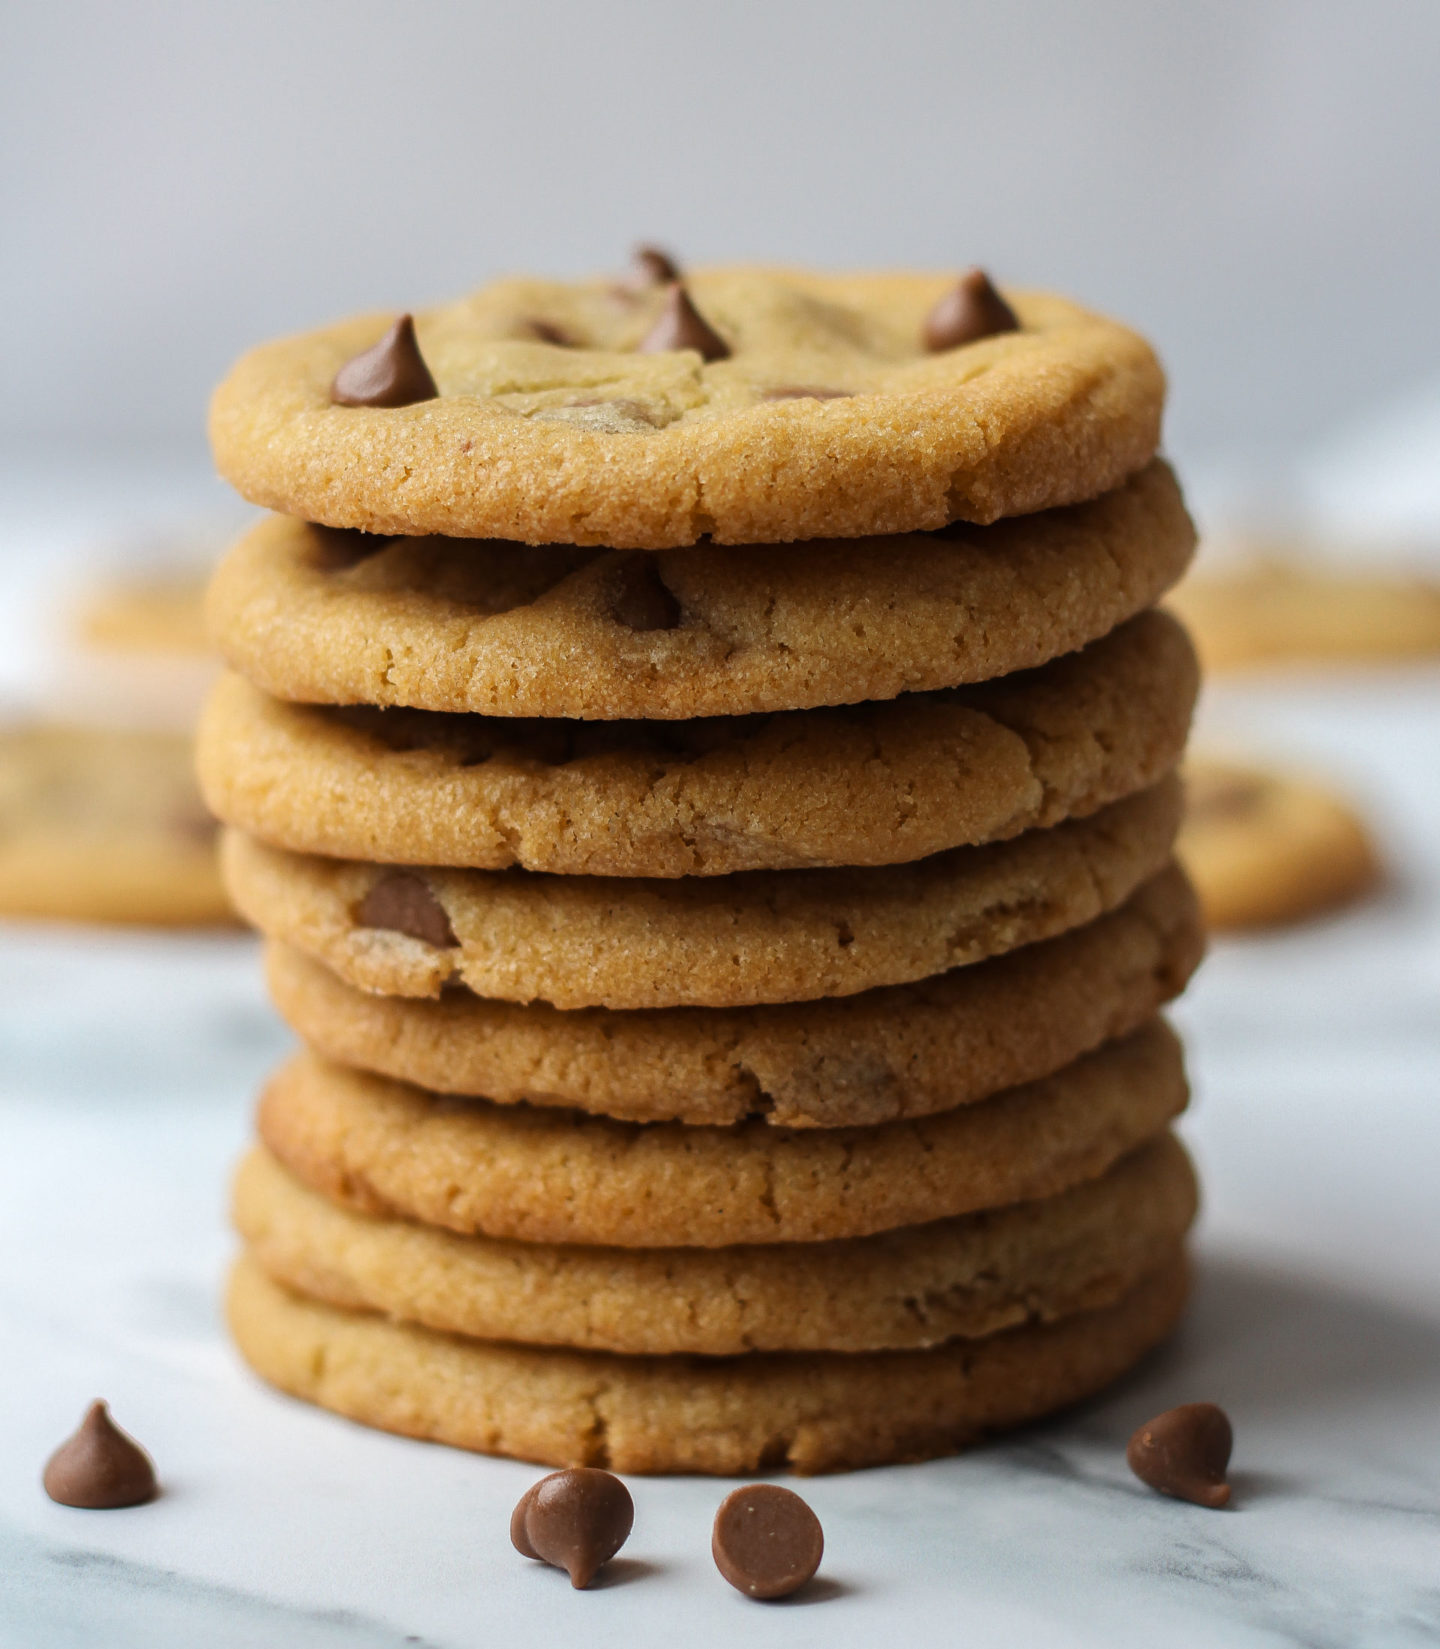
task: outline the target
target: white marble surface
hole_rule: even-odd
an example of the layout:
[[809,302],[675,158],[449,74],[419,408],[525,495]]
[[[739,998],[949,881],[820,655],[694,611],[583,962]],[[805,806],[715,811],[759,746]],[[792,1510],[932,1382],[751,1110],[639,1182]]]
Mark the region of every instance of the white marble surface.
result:
[[[1179,1015],[1191,1041],[1198,1099],[1186,1129],[1207,1180],[1197,1300],[1182,1335],[1121,1387],[1076,1415],[955,1460],[801,1484],[827,1529],[823,1581],[789,1604],[752,1606],[721,1583],[708,1558],[708,1526],[724,1483],[638,1480],[636,1532],[606,1585],[585,1595],[509,1550],[505,1522],[535,1470],[372,1434],[268,1392],[239,1367],[222,1335],[215,1300],[230,1244],[223,1218],[224,1178],[246,1135],[252,1093],[287,1041],[265,1005],[250,942],[0,929],[0,1645],[50,1646],[425,1645],[734,1643],[1049,1645],[1414,1645],[1440,1642],[1440,1198],[1440,674],[1410,673],[1213,695],[1206,726],[1334,772],[1367,801],[1398,871],[1391,892],[1365,909],[1276,939],[1219,946]],[[1122,1447],[1132,1426],[1160,1407],[1195,1397],[1222,1401],[1236,1423],[1235,1507],[1219,1514],[1160,1500],[1129,1478]],[[43,1458],[100,1394],[156,1456],[167,1492],[149,1507],[94,1514],[51,1505],[38,1486]],[[12,528],[0,568],[25,553]]]

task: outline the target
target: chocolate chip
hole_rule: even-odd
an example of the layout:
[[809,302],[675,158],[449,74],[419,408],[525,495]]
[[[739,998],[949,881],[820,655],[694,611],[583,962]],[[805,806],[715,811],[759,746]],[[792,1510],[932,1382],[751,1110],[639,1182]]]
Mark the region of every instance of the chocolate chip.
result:
[[556,324],[541,318],[532,318],[523,323],[526,330],[536,340],[558,347],[575,347],[575,340],[570,333]]
[[680,281],[683,274],[674,259],[655,245],[641,244],[635,247],[623,284],[630,290],[639,291]]
[[457,940],[446,912],[425,880],[413,872],[397,870],[388,872],[372,885],[359,905],[356,918],[359,926],[399,932],[439,948],[453,947]]
[[712,1531],[712,1555],[721,1574],[732,1586],[755,1599],[774,1599],[789,1595],[808,1582],[818,1569],[823,1552],[823,1531],[813,1511],[798,1495],[778,1485],[752,1484],[733,1490],[719,1505]]
[[1131,1470],[1143,1482],[1163,1494],[1212,1508],[1224,1507],[1232,1495],[1225,1476],[1233,1444],[1232,1427],[1226,1414],[1215,1404],[1188,1403],[1165,1412],[1138,1428],[1129,1441],[1126,1457]]
[[553,1473],[531,1486],[515,1507],[510,1524],[511,1542],[522,1555],[566,1570],[575,1589],[588,1587],[601,1567],[620,1550],[632,1529],[634,1504],[624,1484],[610,1472],[581,1466]]
[[89,1509],[111,1509],[141,1504],[154,1498],[158,1489],[153,1463],[143,1449],[111,1421],[105,1401],[97,1400],[90,1405],[78,1430],[50,1457],[43,1472],[43,1487],[51,1499],[63,1505]]
[[935,304],[924,322],[923,339],[926,348],[933,352],[945,351],[986,337],[1019,329],[1019,320],[982,270],[974,267],[964,274],[953,288]]
[[349,360],[336,374],[330,390],[331,401],[339,405],[395,408],[438,397],[438,389],[417,345],[412,315],[402,314],[374,346]]
[[682,285],[677,282],[671,285],[659,318],[651,330],[636,347],[641,354],[679,350],[696,350],[707,363],[727,358],[731,352],[727,344],[699,313]]
[[680,604],[662,580],[652,555],[640,553],[621,563],[612,576],[609,599],[610,612],[617,622],[633,631],[642,632],[673,630],[679,626],[682,615]]
[[817,386],[796,385],[792,386],[779,386],[767,389],[762,392],[762,399],[769,401],[796,399],[806,399],[829,400],[852,397],[853,392]]

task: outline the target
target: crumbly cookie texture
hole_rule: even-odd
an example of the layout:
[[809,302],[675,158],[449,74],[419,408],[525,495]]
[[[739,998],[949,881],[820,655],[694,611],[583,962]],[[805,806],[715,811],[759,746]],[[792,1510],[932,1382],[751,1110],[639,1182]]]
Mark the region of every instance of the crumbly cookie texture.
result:
[[204,810],[193,777],[190,739],[168,732],[36,723],[0,729],[0,913],[16,916],[173,926],[233,923],[234,917],[220,882],[213,821]]
[[309,1191],[263,1150],[253,1151],[237,1173],[232,1212],[249,1254],[277,1283],[336,1307],[375,1312],[445,1332],[485,1339],[635,1354],[731,1355],[752,1351],[863,1351],[924,1348],[1110,1305],[1137,1285],[1182,1238],[1196,1211],[1195,1179],[1184,1149],[1168,1134],[1126,1156],[1106,1174],[1054,1197],[849,1241],[708,1249],[643,1249],[507,1242],[357,1214]]
[[1187,815],[1176,847],[1194,881],[1209,925],[1218,930],[1259,928],[1295,922],[1350,903],[1372,891],[1383,878],[1383,863],[1365,825],[1348,805],[1314,782],[1201,756],[1186,763]]
[[802,1474],[934,1458],[1087,1397],[1118,1377],[1169,1333],[1181,1314],[1189,1286],[1184,1258],[1179,1251],[1158,1256],[1154,1273],[1113,1306],[924,1351],[873,1353],[758,1353],[731,1360],[626,1357],[469,1340],[318,1304],[279,1287],[252,1261],[242,1258],[232,1274],[226,1314],[242,1355],[263,1378],[291,1393],[363,1423],[488,1454],[508,1455],[553,1466],[592,1465],[629,1473],[692,1472],[739,1476],[784,1467]]
[[427,538],[391,539],[337,533],[280,515],[262,521],[231,550],[213,578],[207,612],[218,645],[234,668],[272,695],[301,702],[388,705],[502,716],[670,719],[776,711],[879,699],[1009,675],[1084,646],[1155,602],[1183,574],[1195,535],[1171,470],[1157,460],[1117,489],[1089,503],[990,526],[784,547],[704,547],[653,554]]
[[1171,602],[1194,632],[1207,669],[1222,671],[1255,667],[1399,662],[1440,656],[1440,585],[1431,580],[1372,570],[1343,572],[1297,560],[1264,560],[1196,573],[1175,591]]
[[752,1122],[729,1129],[637,1124],[438,1096],[302,1054],[276,1073],[262,1097],[257,1126],[265,1145],[297,1178],[332,1199],[365,1212],[519,1241],[645,1247],[721,1247],[744,1243],[817,1242],[872,1233],[1051,1195],[1104,1172],[1120,1157],[1163,1129],[1185,1107],[1186,1087],[1179,1043],[1163,1022],[1157,1021],[1037,1082],[940,1115],[857,1129],[787,1131]]
[[727,358],[707,362],[696,349],[637,351],[668,299],[664,290],[625,291],[608,282],[501,281],[460,302],[416,314],[415,335],[440,395],[399,407],[333,405],[330,387],[339,368],[380,339],[395,316],[370,315],[259,348],[241,360],[214,394],[209,432],[219,471],[253,502],[333,527],[657,550],[696,542],[759,543],[933,529],[958,519],[986,522],[1097,497],[1146,464],[1158,445],[1165,380],[1149,346],[1132,332],[1054,295],[1006,292],[1021,329],[934,354],[922,344],[923,320],[955,276],[910,274],[831,276],[774,268],[695,270],[686,280],[693,302],[730,348]]
[[1204,951],[1198,906],[1184,875],[1173,865],[1138,890],[1120,909],[1055,938],[917,983],[815,1002],[734,1009],[560,1010],[484,1000],[461,988],[446,991],[438,1001],[381,996],[355,989],[297,950],[274,942],[267,953],[270,996],[304,1041],[331,1060],[442,1092],[483,1096],[498,1102],[573,1108],[633,1121],[724,1125],[754,1117],[784,1127],[857,1126],[944,1111],[1048,1074],[1106,1041],[1130,1033],[1182,990]]
[[505,1002],[547,1001],[560,1008],[722,1007],[838,996],[922,978],[1062,932],[1119,905],[1168,862],[1182,807],[1179,780],[1174,776],[1089,816],[988,846],[958,849],[907,865],[855,869],[760,872],[669,881],[443,869],[405,874],[454,942],[434,943],[388,927],[365,926],[368,900],[398,873],[383,866],[292,854],[230,829],[221,843],[226,886],[243,916],[262,931],[298,947],[362,989],[401,996],[436,996],[451,981]]
[[1178,623],[1148,612],[1082,651],[1015,678],[880,704],[684,723],[525,722],[409,711],[345,711],[283,704],[231,675],[213,694],[198,739],[198,768],[207,803],[226,822],[289,850],[388,863],[643,877],[716,876],[743,870],[891,864],[1048,826],[1154,784],[1179,761],[1199,681],[1193,653]]

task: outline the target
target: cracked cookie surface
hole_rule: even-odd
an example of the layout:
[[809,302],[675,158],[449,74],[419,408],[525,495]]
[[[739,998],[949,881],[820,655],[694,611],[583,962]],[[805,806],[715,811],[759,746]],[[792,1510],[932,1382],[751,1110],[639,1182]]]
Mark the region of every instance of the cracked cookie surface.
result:
[[461,301],[416,314],[415,334],[439,396],[399,407],[332,405],[331,382],[345,362],[374,345],[395,317],[370,315],[258,348],[238,362],[212,399],[209,431],[219,471],[251,501],[323,524],[371,531],[654,549],[697,542],[758,543],[932,529],[958,519],[986,522],[1097,497],[1146,464],[1157,448],[1165,381],[1150,347],[1134,333],[1057,296],[1007,292],[1021,328],[933,354],[921,342],[924,319],[955,275],[824,275],[789,269],[697,269],[686,281],[692,299],[729,346],[727,358],[705,362],[697,350],[636,351],[667,300],[664,291],[626,292],[611,282],[500,281]]
[[682,1472],[739,1475],[784,1468],[811,1473],[925,1459],[949,1453],[1091,1395],[1116,1378],[1167,1335],[1180,1316],[1189,1287],[1184,1257],[1176,1250],[1156,1255],[1156,1271],[1115,1304],[1048,1323],[922,1351],[875,1353],[759,1353],[726,1360],[620,1356],[470,1340],[317,1304],[278,1286],[246,1257],[232,1271],[226,1316],[241,1353],[259,1374],[281,1389],[369,1425],[473,1450],[560,1466],[593,1465],[628,1473]]
[[219,817],[275,845],[302,852],[388,863],[643,877],[715,876],[742,870],[900,863],[959,846],[999,840],[1083,814],[1158,781],[1180,759],[1198,683],[1194,655],[1178,623],[1152,611],[1078,653],[1030,672],[980,686],[852,707],[678,723],[527,722],[411,711],[345,710],[284,704],[231,675],[212,694],[199,734],[197,762],[206,801]]
[[[1181,811],[1180,781],[1173,774],[1155,786],[1081,818],[985,846],[960,848],[906,865],[839,869],[741,872],[729,877],[664,880],[429,868],[421,875],[366,863],[290,853],[230,829],[222,839],[222,864],[230,897],[252,926],[300,948],[361,989],[402,996],[435,996],[452,980],[503,1002],[545,1001],[562,1008],[722,1007],[838,996],[926,977],[1065,931],[1117,906],[1168,862]],[[445,942],[368,924],[373,895],[400,878],[427,904]]]
[[501,716],[671,719],[764,712],[882,699],[1008,675],[1080,648],[1151,605],[1184,573],[1195,536],[1171,471],[1157,461],[1103,499],[1021,520],[876,539],[759,548],[706,546],[654,555],[429,538],[390,539],[335,533],[278,515],[261,522],[232,549],[214,576],[206,608],[217,645],[235,669],[273,696],[302,702],[387,705]]
[[1119,1158],[1165,1128],[1187,1103],[1180,1044],[1163,1021],[1153,1022],[1040,1080],[945,1113],[865,1128],[790,1131],[755,1122],[724,1128],[634,1123],[437,1095],[300,1054],[274,1076],[261,1099],[257,1130],[269,1150],[303,1183],[362,1212],[518,1241],[645,1247],[721,1247],[746,1243],[813,1242],[859,1236],[1051,1195],[1104,1172]]
[[1039,1201],[851,1240],[713,1249],[648,1249],[517,1243],[355,1213],[307,1189],[261,1148],[242,1162],[233,1191],[233,1218],[252,1258],[284,1286],[339,1308],[374,1311],[437,1330],[485,1339],[626,1353],[728,1355],[752,1351],[855,1351],[918,1349],[1108,1305],[1133,1288],[1182,1237],[1196,1210],[1196,1183],[1183,1147],[1168,1133],[1131,1153],[1098,1178]]

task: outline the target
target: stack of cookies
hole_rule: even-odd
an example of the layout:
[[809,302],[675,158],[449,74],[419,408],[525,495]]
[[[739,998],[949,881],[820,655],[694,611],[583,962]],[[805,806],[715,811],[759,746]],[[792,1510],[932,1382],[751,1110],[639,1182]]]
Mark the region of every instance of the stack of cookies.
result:
[[1187,566],[1193,531],[1157,444],[1164,380],[1143,340],[1054,296],[998,293],[982,275],[829,277],[759,268],[680,273],[652,250],[622,279],[570,284],[512,279],[414,320],[372,316],[256,351],[217,392],[211,431],[222,473],[272,514],[231,551],[210,591],[211,624],[229,664],[201,730],[200,766],[234,901],[267,938],[271,993],[307,1048],[270,1081],[235,1200],[246,1251],[231,1281],[230,1322],[245,1358],[275,1385],[367,1423],[486,1452],[629,1471],[825,1470],[939,1454],[1094,1393],[1164,1336],[1181,1312],[1195,1181],[1169,1126],[1187,1099],[1180,1048],[1156,1013],[1190,976],[1202,944],[1193,896],[1171,857],[1197,666],[1183,630],[1153,606]]

